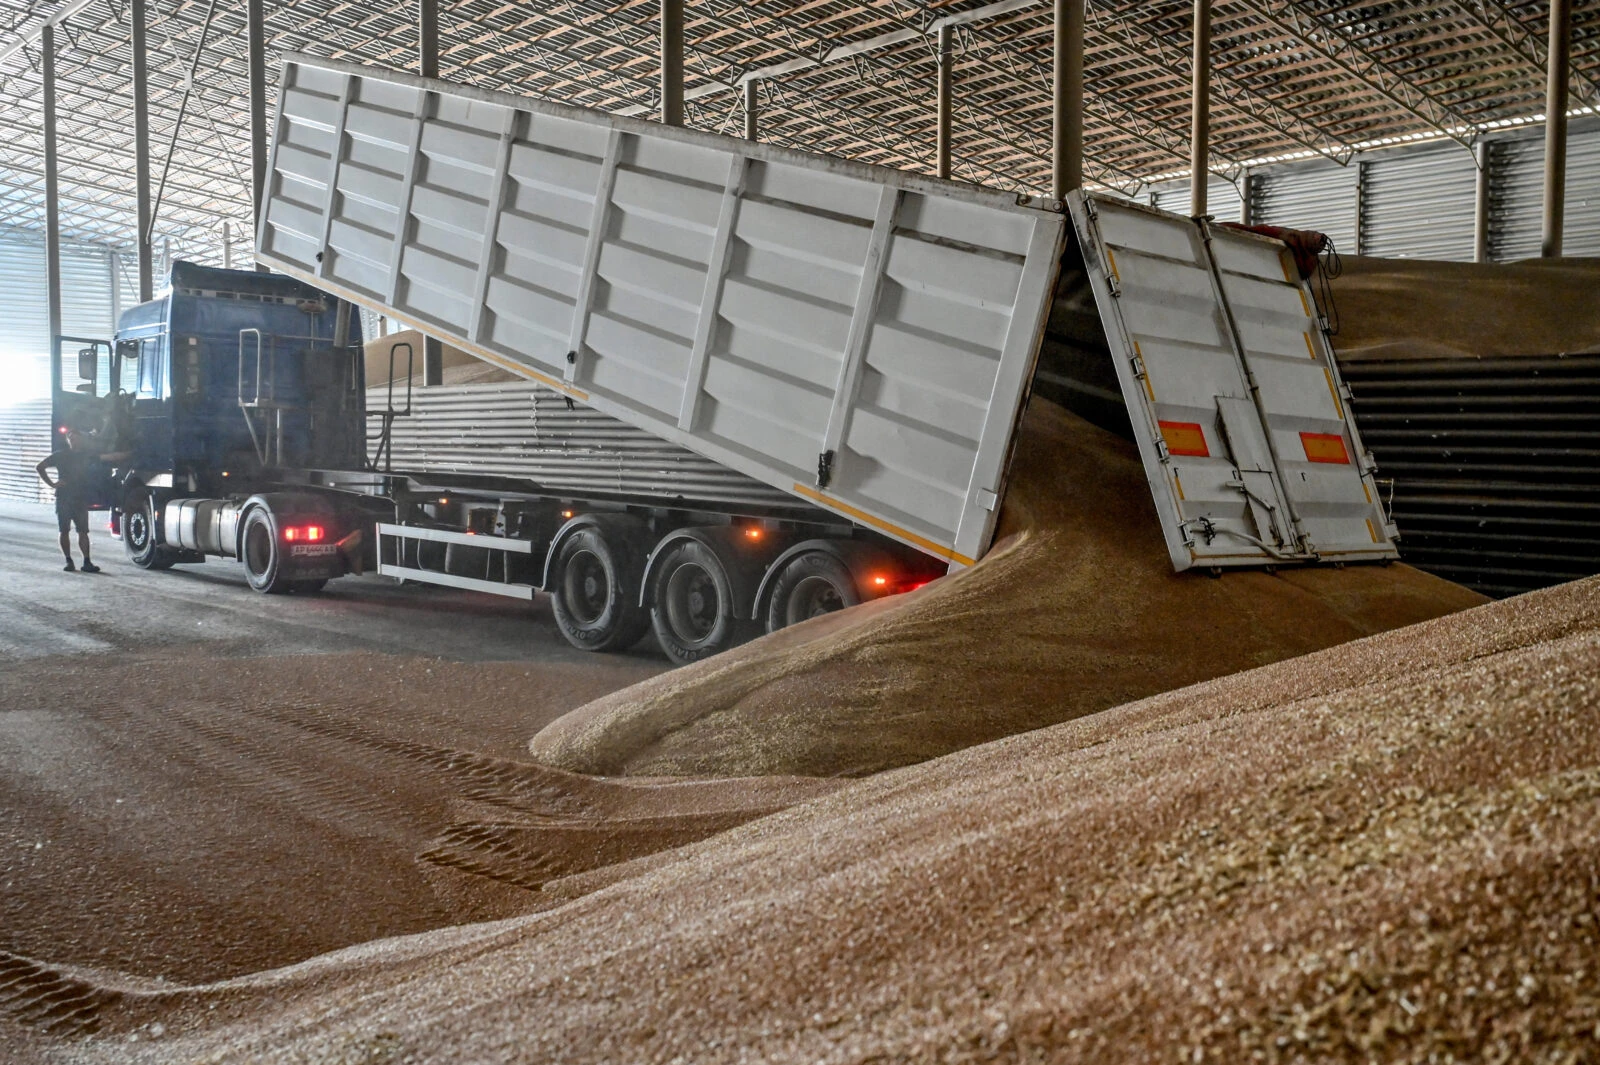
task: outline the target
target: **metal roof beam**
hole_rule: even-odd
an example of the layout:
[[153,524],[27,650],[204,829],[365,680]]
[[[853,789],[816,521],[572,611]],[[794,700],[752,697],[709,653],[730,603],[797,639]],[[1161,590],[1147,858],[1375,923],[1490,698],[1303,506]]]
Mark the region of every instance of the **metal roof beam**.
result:
[[[735,81],[706,83],[686,93],[686,98],[700,98],[723,92],[737,92],[746,80],[771,80],[784,74],[829,67],[853,59],[859,73],[864,63],[878,63],[871,53],[897,45],[926,39],[942,25],[965,26],[1037,5],[1037,0],[1002,0],[998,3],[954,16],[927,20],[920,24],[908,24],[899,16],[883,13],[885,17],[902,22],[902,28],[858,42],[836,47],[818,46],[814,55],[796,44],[767,42],[792,54],[792,59],[744,71]],[[1086,92],[1087,106],[1100,106],[1106,121],[1151,147],[1187,164],[1187,144],[1165,127],[1146,118],[1135,109],[1103,93]],[[1050,71],[1027,55],[1009,57],[1032,69],[1035,77],[1041,77],[1046,100],[1049,96]],[[697,18],[737,30],[753,32],[724,15],[711,14],[704,5],[696,11]],[[1015,128],[1025,137],[1038,135],[1034,131],[983,109],[983,118],[997,126]],[[1214,171],[1232,181],[1243,168],[1237,162],[1222,157],[1225,164]],[[999,141],[1027,153],[1048,165],[1048,155],[1039,150],[1023,147],[1006,138]],[[980,53],[968,52],[999,73],[1018,76],[1015,66],[1007,70]],[[1123,189],[1140,180],[1128,174],[1126,178],[1102,182],[1109,187]],[[630,108],[619,113],[637,116],[649,112]],[[1098,165],[1102,175],[1116,170],[1104,163]],[[964,105],[968,115],[978,114],[978,109]],[[768,18],[783,25],[788,25],[769,13]]]
[[[1490,32],[1500,43],[1526,61],[1542,76],[1548,76],[1547,48],[1531,34],[1500,0],[1455,0],[1455,4]],[[1571,79],[1574,95],[1596,108],[1600,108],[1600,86],[1574,63],[1571,67]]]
[[1382,61],[1360,47],[1322,13],[1302,12],[1294,0],[1254,0],[1253,11],[1314,51],[1317,55],[1437,132],[1471,149],[1472,137],[1460,134],[1460,129],[1476,129],[1478,124],[1413,84]]
[[[23,26],[15,36],[10,39],[0,43],[0,66],[21,50],[37,41],[46,26],[57,26],[89,5],[94,0],[68,0],[54,5],[54,9],[32,24]],[[30,16],[39,12],[29,12]]]
[[[1253,120],[1317,153],[1344,165],[1355,155],[1355,150],[1326,129],[1282,106],[1218,64],[1213,64],[1211,78],[1213,94]],[[1100,18],[1094,25],[1097,32],[1121,44],[1136,56],[1154,49],[1160,55],[1162,65],[1178,78],[1191,78],[1193,71],[1192,58],[1182,50],[1171,48],[1167,39],[1146,29],[1127,17],[1126,12],[1112,4],[1099,4],[1090,0],[1087,7]]]

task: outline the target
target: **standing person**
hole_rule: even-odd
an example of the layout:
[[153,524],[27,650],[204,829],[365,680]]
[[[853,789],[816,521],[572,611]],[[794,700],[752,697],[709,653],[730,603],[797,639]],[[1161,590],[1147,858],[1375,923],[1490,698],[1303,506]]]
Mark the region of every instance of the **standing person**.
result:
[[[93,574],[101,571],[91,560],[88,521],[88,506],[93,468],[101,457],[85,447],[86,437],[74,428],[66,433],[67,447],[53,453],[36,465],[36,472],[41,480],[55,490],[55,507],[58,523],[60,547],[65,558],[64,571],[72,572],[76,569],[70,549],[70,527],[76,523],[83,572]],[[57,472],[57,478],[52,481],[45,471],[53,467]]]

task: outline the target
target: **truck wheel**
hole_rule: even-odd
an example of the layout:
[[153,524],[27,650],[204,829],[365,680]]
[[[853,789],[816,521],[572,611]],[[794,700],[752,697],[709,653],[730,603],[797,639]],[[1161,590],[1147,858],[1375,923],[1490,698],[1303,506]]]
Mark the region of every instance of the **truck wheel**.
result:
[[733,614],[733,597],[729,580],[722,564],[713,551],[697,541],[683,540],[671,545],[660,560],[653,578],[651,616],[655,634],[662,649],[675,664],[682,665],[714,655],[740,642],[741,628]]
[[274,517],[266,507],[258,506],[251,509],[246,519],[241,538],[241,556],[249,583],[254,590],[268,594],[280,594],[288,591],[293,583],[283,577],[283,553],[279,545],[278,529]]
[[856,605],[861,601],[854,578],[845,564],[833,555],[820,551],[809,551],[790,560],[775,578],[767,612],[767,631],[772,632],[808,619]]
[[551,605],[558,628],[572,645],[587,652],[624,651],[636,644],[649,627],[650,617],[638,604],[637,560],[624,554],[629,545],[610,541],[598,527],[579,528],[564,542],[556,560],[550,591]]
[[156,543],[154,511],[153,503],[149,498],[135,495],[128,499],[121,521],[124,546],[128,558],[136,567],[154,571],[170,569],[175,563],[177,555],[171,549],[160,546]]

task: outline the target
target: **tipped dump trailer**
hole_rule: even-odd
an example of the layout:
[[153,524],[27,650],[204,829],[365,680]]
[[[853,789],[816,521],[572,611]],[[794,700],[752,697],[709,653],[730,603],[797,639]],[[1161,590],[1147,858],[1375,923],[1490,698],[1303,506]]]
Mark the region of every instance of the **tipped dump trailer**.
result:
[[[989,548],[1024,405],[1043,357],[1047,377],[1071,391],[1123,396],[1176,569],[1392,558],[1396,547],[1310,294],[1281,243],[1080,191],[1062,204],[366,67],[286,55],[256,248],[258,261],[320,293],[412,326],[518,375],[533,413],[527,471],[483,471],[415,450],[396,468],[393,443],[458,391],[384,392],[377,451],[360,471],[282,469],[261,452],[251,480],[292,479],[302,499],[355,491],[396,503],[396,517],[373,525],[378,568],[401,578],[521,595],[548,589],[563,630],[577,646],[611,650],[634,642],[650,619],[668,655],[684,662],[729,645],[750,622],[770,628],[927,580],[933,570],[970,565]],[[541,402],[600,438],[609,423],[636,448],[567,455],[537,428]],[[451,452],[482,457],[472,438],[507,431],[487,393],[481,418],[457,406]],[[240,381],[272,345],[240,320]],[[163,487],[164,514],[201,504]],[[237,402],[247,421],[263,389],[240,386]],[[621,462],[618,491],[606,491],[600,464]],[[333,346],[346,350],[348,315]]]

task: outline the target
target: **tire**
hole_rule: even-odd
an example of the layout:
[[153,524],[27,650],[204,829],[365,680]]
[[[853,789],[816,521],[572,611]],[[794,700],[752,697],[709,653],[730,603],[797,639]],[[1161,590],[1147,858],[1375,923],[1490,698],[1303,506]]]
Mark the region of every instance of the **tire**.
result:
[[279,542],[279,532],[274,514],[264,506],[256,506],[249,511],[241,532],[240,557],[244,565],[248,581],[254,590],[267,594],[281,594],[289,591],[294,583],[283,576],[284,562],[283,552]]
[[603,529],[591,526],[575,530],[561,546],[554,566],[549,594],[556,624],[567,641],[580,650],[596,652],[621,652],[633,647],[649,628],[650,616],[639,605],[639,553],[625,537],[607,537]]
[[856,605],[861,601],[854,578],[846,565],[836,557],[823,551],[808,551],[789,560],[775,578],[768,606],[766,622],[768,632],[773,632],[808,619]]
[[651,619],[657,641],[669,659],[679,666],[707,658],[740,642],[746,631],[733,615],[733,598],[730,582],[719,559],[712,550],[697,541],[685,540],[673,544],[662,556],[652,578]]
[[156,544],[154,508],[153,500],[142,494],[129,496],[121,520],[124,547],[129,561],[139,568],[154,571],[170,569],[176,562],[176,551]]
[[327,583],[328,578],[315,578],[290,581],[290,590],[296,594],[314,594],[320,592]]

